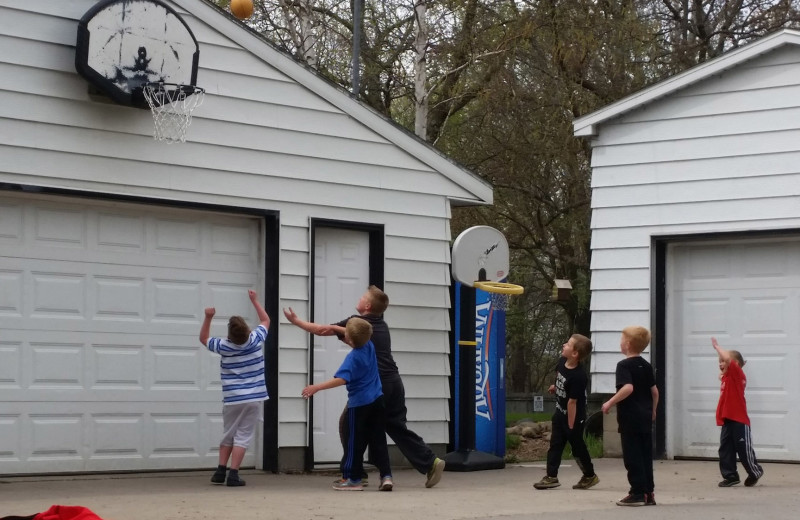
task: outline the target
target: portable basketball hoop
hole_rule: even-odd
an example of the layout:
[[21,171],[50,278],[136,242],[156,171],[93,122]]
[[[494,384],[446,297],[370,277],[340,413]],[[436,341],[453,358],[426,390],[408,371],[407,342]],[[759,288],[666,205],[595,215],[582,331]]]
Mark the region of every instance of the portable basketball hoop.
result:
[[519,295],[524,292],[524,288],[520,285],[502,282],[482,281],[476,281],[472,284],[476,289],[480,289],[488,293],[491,301],[493,310],[499,310],[506,311],[508,308],[510,296]]
[[151,110],[154,121],[154,139],[170,143],[185,142],[186,132],[191,122],[192,112],[203,103],[205,90],[193,85],[187,85],[159,82],[150,82],[142,85],[142,92]]

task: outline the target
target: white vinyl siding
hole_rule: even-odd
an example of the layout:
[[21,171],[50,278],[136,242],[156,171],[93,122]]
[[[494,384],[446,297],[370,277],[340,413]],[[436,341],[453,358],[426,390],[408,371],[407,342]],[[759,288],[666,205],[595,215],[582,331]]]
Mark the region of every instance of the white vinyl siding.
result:
[[[186,143],[169,147],[152,139],[153,120],[149,111],[119,105],[90,93],[89,85],[74,69],[77,22],[96,2],[92,0],[2,0],[0,18],[0,183],[105,195],[138,197],[176,205],[207,205],[273,212],[279,217],[280,307],[308,308],[310,218],[384,225],[386,290],[393,302],[389,316],[396,356],[408,361],[399,367],[410,391],[408,403],[411,424],[431,444],[447,444],[449,292],[450,203],[455,200],[481,204],[491,202],[491,187],[458,166],[274,49],[204,2],[181,0],[168,2],[185,20],[200,43],[198,85],[206,89],[205,102],[195,111]],[[272,316],[280,325],[278,396],[280,448],[306,445],[306,406],[299,393],[307,381],[307,338],[287,325],[282,316]],[[425,375],[416,376],[416,354],[424,357]]]
[[592,142],[592,331],[595,343],[593,366],[593,392],[614,392],[614,368],[619,358],[619,330],[631,324],[650,326],[651,242],[654,236],[794,228],[800,227],[797,198],[800,193],[800,124],[800,47],[787,45],[637,108],[602,123],[601,130]]

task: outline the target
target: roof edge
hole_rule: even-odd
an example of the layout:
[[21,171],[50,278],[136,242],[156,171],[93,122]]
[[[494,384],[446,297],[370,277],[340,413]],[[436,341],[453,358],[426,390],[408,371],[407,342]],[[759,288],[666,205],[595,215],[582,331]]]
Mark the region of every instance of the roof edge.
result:
[[573,122],[574,136],[597,136],[599,125],[611,119],[638,108],[643,105],[687,87],[779,47],[788,44],[800,45],[800,30],[783,29],[738,48],[727,52],[718,57],[695,66],[681,73],[663,80],[653,85],[579,118]]
[[477,204],[491,204],[493,200],[493,187],[479,176],[454,162],[429,144],[387,118],[353,98],[347,93],[300,62],[276,48],[260,35],[230,15],[226,23],[219,23],[224,19],[219,17],[226,12],[208,0],[170,0],[201,21],[207,24],[287,76],[310,90],[400,148],[438,172],[473,195]]

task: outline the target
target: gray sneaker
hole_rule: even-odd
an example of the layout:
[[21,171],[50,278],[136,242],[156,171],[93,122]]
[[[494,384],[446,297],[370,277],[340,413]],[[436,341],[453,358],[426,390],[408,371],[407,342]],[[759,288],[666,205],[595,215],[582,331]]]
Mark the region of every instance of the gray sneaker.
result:
[[349,479],[341,479],[333,483],[333,489],[339,491],[363,491],[363,487],[361,482],[354,482]]
[[380,491],[392,491],[393,487],[393,483],[392,478],[391,476],[381,477],[381,483],[378,489]]
[[532,485],[536,489],[550,489],[555,488],[560,486],[560,482],[559,482],[557,477],[544,476],[539,482]]

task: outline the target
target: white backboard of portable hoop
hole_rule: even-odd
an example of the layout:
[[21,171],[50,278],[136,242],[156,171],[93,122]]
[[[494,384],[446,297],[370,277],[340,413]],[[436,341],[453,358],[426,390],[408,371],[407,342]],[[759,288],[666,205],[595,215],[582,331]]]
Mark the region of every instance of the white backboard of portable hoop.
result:
[[184,85],[196,85],[199,56],[199,45],[189,27],[176,11],[159,0],[101,0],[85,13],[78,25],[76,48],[76,71],[100,91],[118,103],[143,108],[149,108],[141,93],[143,84],[160,82]]
[[500,231],[488,226],[474,226],[463,231],[454,242],[452,250],[452,274],[455,279],[465,285],[472,287],[474,282],[479,280],[497,282],[507,278],[509,269],[509,247],[506,239]]

